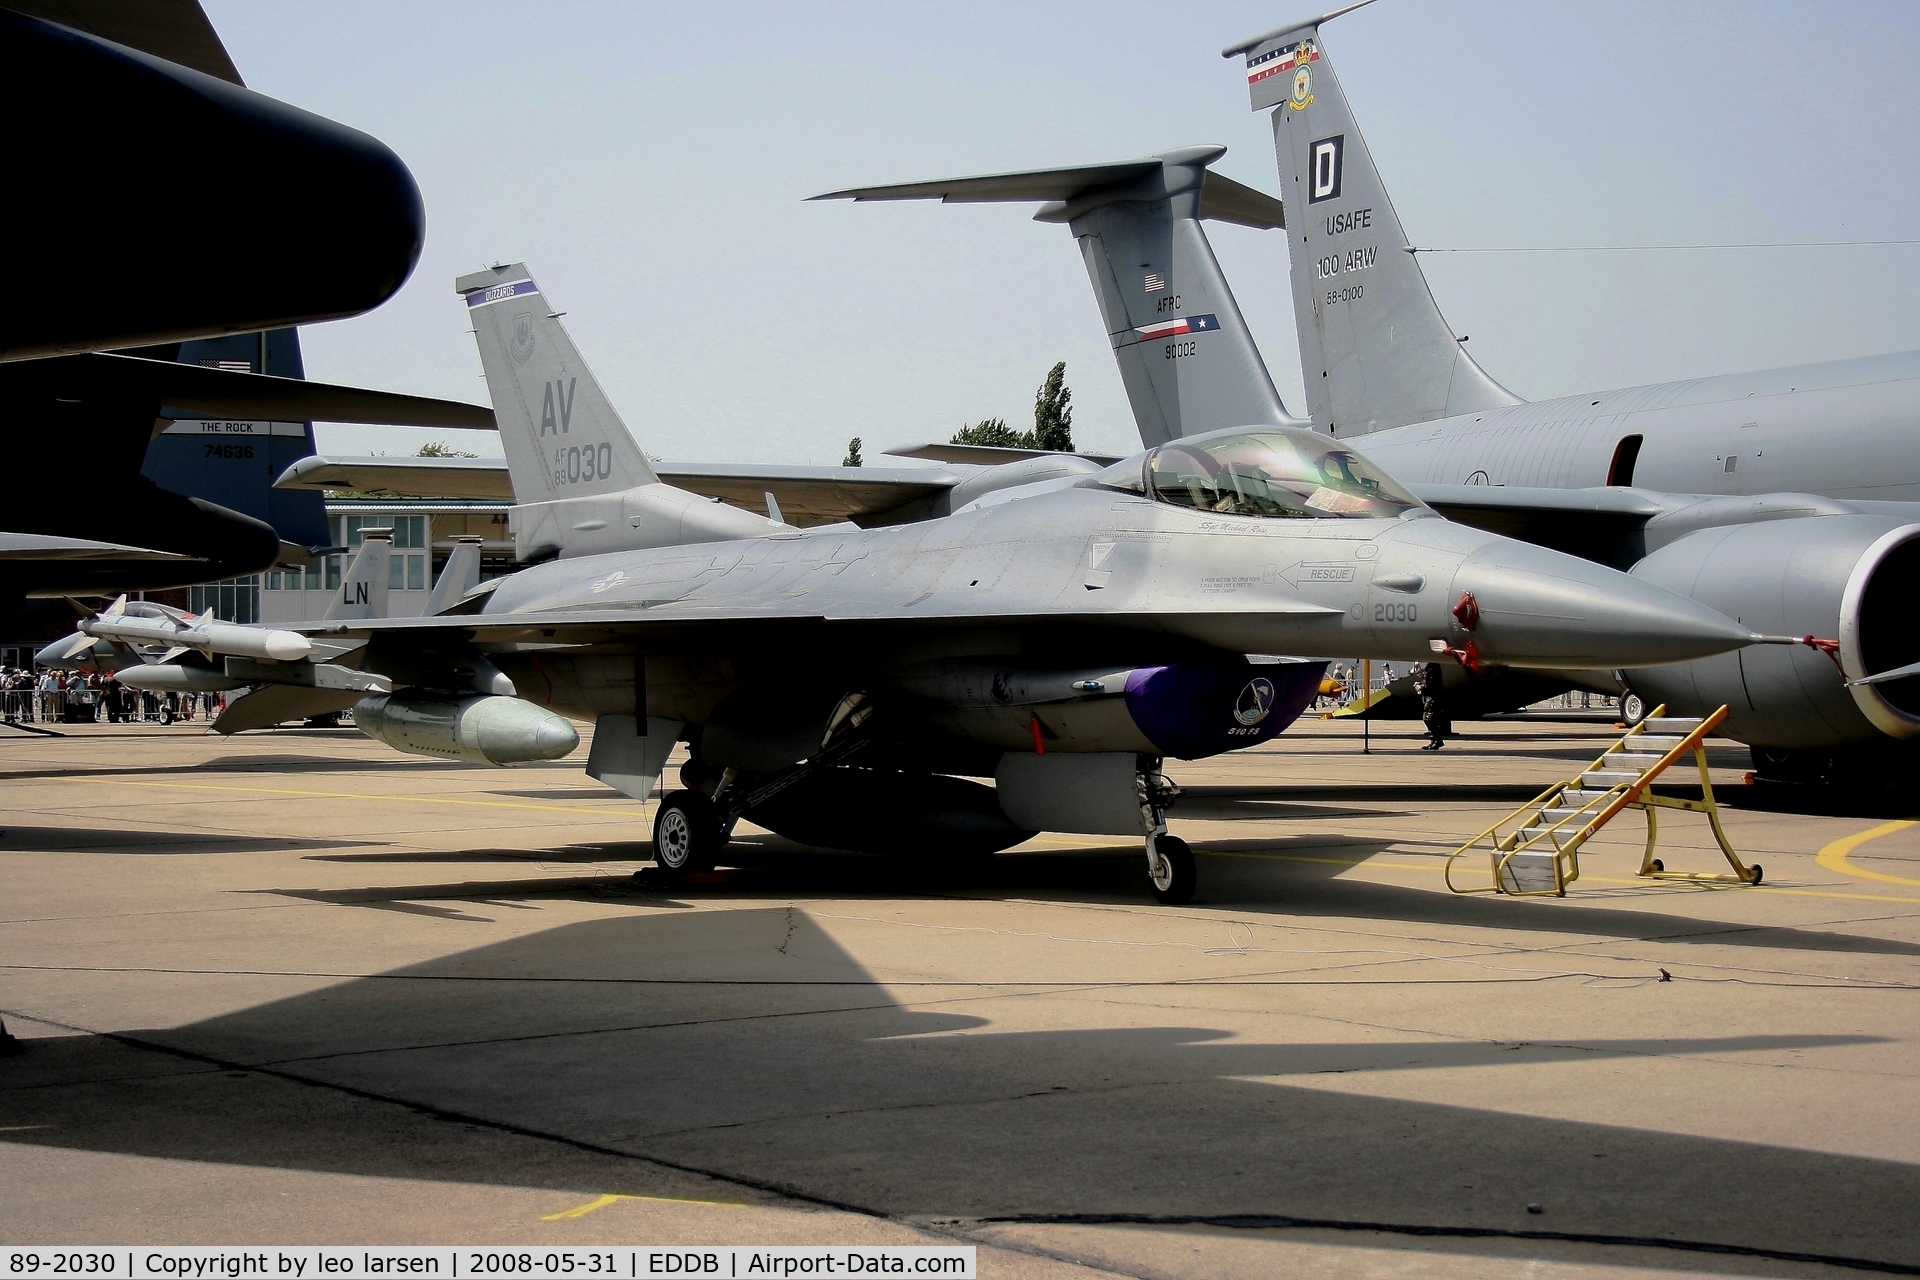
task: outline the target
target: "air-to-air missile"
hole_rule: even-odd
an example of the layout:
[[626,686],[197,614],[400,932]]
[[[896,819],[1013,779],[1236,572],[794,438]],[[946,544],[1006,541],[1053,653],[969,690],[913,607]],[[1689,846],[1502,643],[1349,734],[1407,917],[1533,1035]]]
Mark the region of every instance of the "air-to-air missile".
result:
[[295,632],[219,621],[210,614],[180,618],[104,614],[80,620],[75,629],[92,638],[131,644],[153,644],[190,649],[209,655],[245,657],[269,661],[292,662],[310,657],[314,649],[308,638]]

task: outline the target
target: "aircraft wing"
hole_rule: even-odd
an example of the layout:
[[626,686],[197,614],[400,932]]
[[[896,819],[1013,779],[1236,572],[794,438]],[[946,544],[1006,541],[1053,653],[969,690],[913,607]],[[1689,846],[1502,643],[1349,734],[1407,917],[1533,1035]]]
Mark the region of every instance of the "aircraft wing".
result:
[[95,560],[123,561],[127,560],[197,562],[199,558],[165,551],[114,543],[49,535],[0,532],[0,561]]
[[496,425],[492,409],[478,405],[125,355],[90,353],[0,364],[0,394],[30,389],[81,399],[109,395],[159,400],[161,417],[187,417],[341,422],[493,430]]
[[784,601],[727,605],[670,602],[651,607],[632,605],[623,607],[285,624],[281,628],[324,640],[366,641],[378,647],[416,643],[432,649],[460,640],[498,648],[540,648],[619,643],[653,654],[712,653],[829,642],[838,650],[874,638],[930,629],[946,634],[967,628],[1067,636],[1085,627],[1110,637],[1117,632],[1179,636],[1231,652],[1254,652],[1277,614],[1337,616],[1342,611],[1300,601],[1284,603],[1269,600],[1256,605],[1162,612],[1024,611],[987,612],[881,604],[838,605],[826,611],[790,609]]
[[514,494],[506,463],[500,458],[414,457],[313,455],[295,461],[275,480],[274,488],[293,490],[339,490],[393,494],[398,496],[455,499],[514,499]]
[[[937,442],[910,446],[903,446],[883,451],[888,456],[935,461],[954,464],[992,466],[1039,457],[1053,456],[1053,451],[993,446],[970,445]],[[1119,456],[1081,452],[1075,455],[1104,466],[1119,462]]]
[[[800,527],[850,520],[860,524],[916,500],[943,493],[965,477],[947,468],[826,467],[797,465],[654,463],[654,472],[666,483],[763,514],[766,494],[772,491],[786,521]],[[317,455],[294,462],[274,484],[281,489],[341,489],[421,497],[511,500],[515,496],[505,460],[488,458],[354,457]]]

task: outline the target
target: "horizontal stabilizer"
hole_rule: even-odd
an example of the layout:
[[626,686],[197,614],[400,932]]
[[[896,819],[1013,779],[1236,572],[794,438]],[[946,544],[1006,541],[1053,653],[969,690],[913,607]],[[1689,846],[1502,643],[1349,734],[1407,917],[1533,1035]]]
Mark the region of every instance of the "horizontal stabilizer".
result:
[[1284,229],[1287,224],[1282,200],[1209,171],[1202,186],[1198,215],[1199,219],[1225,222],[1259,230]]
[[94,397],[140,397],[159,401],[161,418],[197,417],[289,421],[319,421],[494,430],[494,412],[484,406],[124,355],[82,354],[0,364],[0,396],[31,389],[81,401]]
[[1219,145],[1196,145],[1130,161],[1082,165],[843,190],[816,196],[812,200],[851,199],[858,202],[938,199],[944,203],[1048,202],[1035,216],[1039,221],[1068,222],[1110,200],[1156,200],[1197,185],[1202,186],[1197,216],[1266,230],[1286,226],[1281,200],[1206,170],[1227,150]]
[[842,190],[815,196],[811,200],[850,199],[857,201],[939,199],[947,203],[1028,202],[1071,199],[1092,189],[1140,179],[1159,172],[1163,162],[1158,156],[1127,161],[1081,165]]

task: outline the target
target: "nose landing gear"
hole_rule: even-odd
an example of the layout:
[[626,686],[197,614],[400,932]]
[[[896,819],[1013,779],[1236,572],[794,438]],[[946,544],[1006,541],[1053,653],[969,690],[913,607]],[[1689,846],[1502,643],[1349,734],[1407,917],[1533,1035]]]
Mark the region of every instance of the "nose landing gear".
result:
[[1146,851],[1149,879],[1154,898],[1162,904],[1179,905],[1192,901],[1197,881],[1197,864],[1191,849],[1183,839],[1167,834],[1163,825],[1159,830],[1146,838]]

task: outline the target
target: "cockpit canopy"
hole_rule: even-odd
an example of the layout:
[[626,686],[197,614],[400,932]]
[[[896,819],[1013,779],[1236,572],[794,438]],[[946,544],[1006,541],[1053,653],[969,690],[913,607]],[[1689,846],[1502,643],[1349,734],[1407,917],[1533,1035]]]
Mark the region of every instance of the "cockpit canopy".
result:
[[1323,435],[1290,428],[1263,428],[1255,430],[1218,432],[1173,442],[1120,462],[1093,479],[1096,484],[1151,496],[1156,500],[1205,512],[1247,516],[1295,518],[1391,518],[1423,504],[1358,453]]

